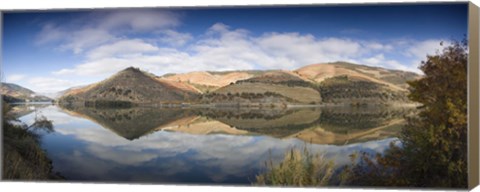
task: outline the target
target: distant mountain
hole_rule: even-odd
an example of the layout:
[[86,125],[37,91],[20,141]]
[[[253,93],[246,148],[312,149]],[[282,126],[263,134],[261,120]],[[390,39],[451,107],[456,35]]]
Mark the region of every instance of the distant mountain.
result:
[[345,62],[334,62],[332,63],[316,64],[308,65],[293,71],[295,73],[301,76],[318,83],[322,82],[326,79],[341,76],[347,76],[351,79],[353,79],[387,85],[389,87],[393,89],[400,90],[405,90],[408,86],[406,82],[412,80],[422,77],[416,73],[397,70],[391,70],[383,68],[349,63]]
[[407,97],[408,91],[408,86],[407,82],[422,77],[415,73],[396,70],[392,70],[381,68],[342,62],[334,62],[336,63],[317,64],[309,65],[296,70],[293,72],[299,75],[317,83],[319,91],[322,96],[323,103],[346,103],[358,105],[358,104],[379,103],[402,103],[409,102]]
[[321,104],[321,95],[315,87],[310,81],[288,71],[269,71],[251,78],[237,81],[226,86],[218,89],[213,92],[202,96],[202,102],[207,103],[215,103],[221,105],[227,105],[246,104],[252,106],[266,107],[274,105],[283,106],[285,107],[288,104]]
[[44,95],[51,97],[49,98],[57,99],[66,94],[74,91],[75,90],[79,90],[87,86],[85,85],[81,86],[79,86],[71,87],[67,89],[57,92],[49,93],[45,93]]
[[103,105],[115,101],[117,106],[129,103],[156,104],[175,103],[211,104],[217,106],[285,107],[291,104],[361,105],[370,104],[401,104],[410,102],[407,97],[408,91],[408,82],[422,77],[415,73],[341,62],[308,65],[292,71],[286,70],[278,70],[224,71],[220,72],[204,71],[191,72],[182,74],[167,74],[160,77],[131,67],[119,72],[106,80],[79,88],[73,88],[65,91],[59,101],[65,103],[85,103],[89,105]]
[[31,90],[15,84],[11,83],[6,83],[2,82],[1,85],[1,92],[3,99],[7,102],[47,102],[52,101],[52,99],[42,95],[38,94]]
[[132,104],[149,104],[172,103],[180,103],[194,100],[199,96],[198,92],[188,86],[184,86],[177,83],[164,81],[151,74],[142,71],[136,68],[129,67],[100,82],[76,89],[72,89],[66,92],[63,96],[59,98],[59,103],[66,104],[76,104],[91,106],[129,106]]
[[188,84],[194,87],[202,93],[211,92],[221,87],[223,87],[233,82],[250,78],[254,77],[261,74],[265,73],[267,71],[253,70],[249,70],[245,71],[224,71],[220,72],[204,71],[191,72],[182,74],[167,74],[160,77],[161,79]]
[[222,104],[247,103],[250,105],[259,105],[271,103],[276,103],[281,105],[290,104],[318,104],[349,105],[382,104],[399,104],[411,102],[407,99],[408,90],[408,86],[407,82],[421,77],[420,75],[410,72],[373,67],[342,62],[309,65],[293,71],[280,70],[276,71],[270,71],[247,79],[239,80],[224,87],[217,89],[212,93],[203,95],[202,100],[207,103],[218,103]]

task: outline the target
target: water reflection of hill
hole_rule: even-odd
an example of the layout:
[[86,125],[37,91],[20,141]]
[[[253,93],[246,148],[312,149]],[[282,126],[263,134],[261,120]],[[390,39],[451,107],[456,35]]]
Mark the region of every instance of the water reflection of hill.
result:
[[201,114],[234,127],[252,133],[271,136],[279,138],[297,138],[309,142],[321,144],[340,144],[381,139],[392,137],[396,137],[404,123],[404,115],[410,113],[414,110],[410,108],[376,108],[362,107],[358,108],[344,107],[336,107],[332,108],[299,108],[284,110],[251,110],[247,111],[239,109],[231,109],[229,110],[221,109],[205,111]]
[[396,136],[404,122],[402,117],[413,110],[404,109],[358,108],[300,108],[279,110],[271,109],[214,108],[206,109],[151,108],[96,109],[92,108],[71,108],[69,113],[89,119],[127,139],[132,140],[155,131],[162,130],[201,135],[212,134],[225,134],[242,135],[251,134],[266,135],[279,138],[297,138],[308,142],[326,144],[340,144],[380,139]]
[[343,133],[345,134],[351,132],[366,130],[385,125],[392,120],[397,119],[403,119],[404,115],[412,112],[412,108],[392,108],[370,107],[351,108],[347,107],[338,107],[336,108],[326,108],[322,109],[322,115],[318,122],[319,122],[319,126],[326,130],[331,131],[337,133]]
[[411,108],[372,108],[364,107],[362,108],[326,108],[322,109],[322,114],[320,119],[310,128],[291,135],[288,137],[294,137],[309,142],[320,144],[342,144],[362,142],[373,140],[383,139],[397,136],[405,122],[404,116],[415,111]]
[[8,111],[7,115],[9,115],[15,118],[18,118],[29,114],[33,112],[38,109],[44,108],[51,105],[52,104],[13,104],[15,105],[11,105],[11,109]]
[[163,128],[162,130],[180,132],[199,135],[219,134],[240,135],[245,135],[250,133],[245,130],[238,129],[230,125],[214,120],[204,117],[200,116],[196,116],[193,120],[188,123],[181,124],[177,124],[173,126]]
[[187,111],[180,109],[150,108],[141,107],[136,108],[101,108],[71,108],[67,109],[72,115],[80,116],[93,121],[110,130],[116,133],[116,134],[129,140],[137,139],[147,134],[168,126],[172,124],[182,124],[187,123],[195,116],[192,116],[191,111]]
[[305,108],[301,109],[278,110],[270,109],[259,109],[253,110],[229,109],[231,110],[221,109],[203,111],[201,114],[239,129],[259,134],[277,137],[284,137],[308,128],[320,118],[321,112],[319,108]]

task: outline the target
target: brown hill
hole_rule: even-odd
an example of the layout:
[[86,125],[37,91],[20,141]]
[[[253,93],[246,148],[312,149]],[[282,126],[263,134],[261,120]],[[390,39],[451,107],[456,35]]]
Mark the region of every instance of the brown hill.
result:
[[109,101],[139,103],[151,104],[156,103],[178,103],[182,102],[212,104],[226,106],[236,105],[259,106],[285,106],[289,104],[318,104],[322,103],[339,105],[388,104],[386,105],[409,102],[407,96],[408,81],[422,77],[420,75],[410,72],[380,68],[343,62],[330,63],[308,65],[293,71],[281,70],[222,71],[222,72],[203,71],[180,74],[168,74],[160,77],[132,68],[128,68],[101,82],[67,91],[60,100],[68,103],[83,102],[87,103]]
[[195,100],[198,95],[198,92],[190,87],[171,82],[167,82],[162,80],[158,80],[155,76],[144,72],[136,68],[131,67],[119,72],[106,80],[77,89],[74,89],[63,95],[59,100],[60,103],[74,104],[81,104],[83,103],[87,105],[92,104],[98,105],[109,104],[111,102],[115,102],[118,104],[132,103],[139,104],[177,103]]
[[166,79],[174,81],[184,82],[188,82],[201,85],[221,87],[229,84],[238,80],[245,79],[252,77],[253,75],[243,72],[232,72],[224,74],[211,74],[210,72],[200,71],[198,72],[191,72],[183,74],[176,74],[171,76],[165,77]]
[[270,71],[266,72],[263,74],[256,76],[244,80],[240,80],[237,82],[246,82],[269,83],[280,84],[295,81],[314,82],[309,79],[301,76],[293,72],[284,70],[278,70],[276,71]]
[[374,67],[349,63],[343,62],[333,62],[335,63],[315,64],[306,66],[294,71],[298,75],[315,82],[322,97],[323,103],[330,103],[348,105],[362,105],[373,104],[392,105],[404,103],[410,103],[407,97],[408,91],[408,86],[407,82],[422,77],[415,73],[396,70],[391,70],[378,67]]
[[388,105],[409,102],[407,97],[408,91],[408,81],[420,78],[420,75],[410,72],[373,67],[342,62],[334,62],[336,63],[317,64],[309,65],[293,71],[280,70],[272,71],[267,71],[247,79],[240,80],[215,90],[214,93],[204,95],[202,101],[207,103],[226,104],[238,103],[263,104],[277,103],[288,104],[309,104],[328,103],[346,105],[352,105],[375,104]]
[[266,71],[258,71],[253,70],[249,71],[226,71],[220,72],[202,71],[192,72],[181,74],[168,74],[159,78],[164,79],[170,81],[182,83],[192,86],[203,93],[211,92],[217,89],[238,81],[248,79],[257,76],[258,74],[262,74]]
[[204,95],[203,100],[204,102],[213,103],[233,104],[238,103],[246,103],[269,106],[273,104],[285,105],[290,103],[303,104],[317,104],[321,102],[321,97],[318,91],[310,87],[294,86],[290,86],[278,84],[258,83],[243,82],[223,87],[210,94]]
[[203,95],[202,102],[219,104],[224,105],[233,105],[237,103],[262,106],[269,106],[274,105],[285,106],[290,103],[301,104],[317,104],[321,102],[321,95],[315,88],[311,81],[289,71],[268,71],[264,73],[245,80],[240,80],[236,82],[220,88],[216,90],[212,93]]
[[405,82],[412,80],[420,78],[421,76],[415,73],[397,70],[391,70],[378,67],[374,67],[344,62],[333,62],[335,63],[314,64],[305,66],[294,71],[294,73],[318,83],[322,82],[326,79],[339,76],[347,76],[351,79],[354,79],[368,81],[375,83],[387,85],[390,89],[395,90],[404,90],[404,92],[409,85]]

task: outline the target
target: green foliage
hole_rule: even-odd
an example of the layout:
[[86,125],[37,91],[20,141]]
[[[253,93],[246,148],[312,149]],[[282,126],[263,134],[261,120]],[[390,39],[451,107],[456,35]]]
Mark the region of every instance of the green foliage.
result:
[[328,185],[334,172],[334,163],[331,161],[327,161],[319,154],[314,155],[305,147],[303,151],[293,148],[286,153],[282,162],[275,165],[271,159],[267,162],[264,163],[267,168],[267,171],[261,174],[256,176],[256,183],[254,184],[261,185],[292,186],[324,186]]
[[427,61],[423,62],[420,68],[425,73],[425,77],[416,81],[410,82],[411,90],[410,99],[423,104],[423,109],[417,117],[409,119],[408,124],[403,131],[401,138],[404,148],[404,155],[413,157],[404,163],[412,169],[405,173],[411,177],[411,184],[417,186],[421,185],[443,187],[467,187],[467,60],[468,62],[467,41],[462,42],[456,42],[451,46],[445,48],[441,54],[426,57]]
[[400,159],[407,158],[402,155],[402,149],[393,143],[390,143],[389,149],[382,155],[380,154],[371,155],[365,152],[357,152],[350,155],[352,165],[344,166],[339,176],[339,185],[356,186],[410,186],[404,177],[399,177],[398,173],[403,169]]
[[18,98],[7,95],[2,95],[2,100],[6,102],[7,103],[12,103],[21,102],[25,102],[25,100],[23,99]]
[[66,95],[68,96],[64,96],[58,99],[58,102],[62,104],[71,105],[78,100],[77,98],[71,95]]
[[265,103],[265,100],[269,98],[277,98],[283,100],[287,102],[298,102],[298,101],[275,92],[267,91],[263,93],[243,92],[242,92],[233,94],[229,92],[225,93],[218,93],[216,92],[203,94],[201,98],[204,102],[208,103],[221,102],[238,102],[238,100],[247,100],[250,102],[254,102]]
[[[368,81],[356,80],[351,79],[347,76],[337,76],[325,80],[319,85],[318,89],[322,96],[322,100],[325,102],[334,102],[340,99],[374,99],[380,101],[402,101],[407,100],[406,93],[400,92],[395,92],[388,89],[385,85]],[[354,105],[361,105],[364,103],[354,103]]]
[[261,83],[270,84],[285,85],[289,87],[310,87],[315,88],[315,85],[311,83],[300,79],[298,80],[288,80],[290,79],[282,80],[271,79],[257,78],[249,78],[251,79],[240,80],[236,82],[237,84],[244,83]]
[[134,106],[135,105],[131,102],[127,101],[113,101],[101,100],[97,100],[95,101],[85,101],[85,107],[105,108],[129,108]]
[[409,99],[423,104],[417,117],[407,117],[408,123],[402,130],[400,138],[403,147],[390,147],[383,156],[378,154],[373,160],[363,155],[361,162],[344,169],[352,175],[347,183],[355,185],[401,186],[418,187],[467,188],[467,182],[467,62],[468,56],[466,40],[462,42],[456,42],[435,55],[427,56],[427,60],[421,63],[420,69],[426,74],[423,78],[409,83],[411,85]]

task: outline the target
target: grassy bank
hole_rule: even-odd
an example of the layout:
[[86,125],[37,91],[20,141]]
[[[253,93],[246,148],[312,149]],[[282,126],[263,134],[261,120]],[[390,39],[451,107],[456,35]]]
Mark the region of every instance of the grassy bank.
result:
[[53,131],[52,123],[43,117],[37,118],[35,123],[29,126],[22,124],[13,124],[8,120],[13,120],[5,115],[9,108],[7,104],[3,104],[3,163],[2,180],[41,180],[62,179],[61,176],[52,173],[52,168],[53,168],[51,160],[47,157],[46,153],[40,146],[40,135],[36,134],[32,129],[43,129],[49,132]]

